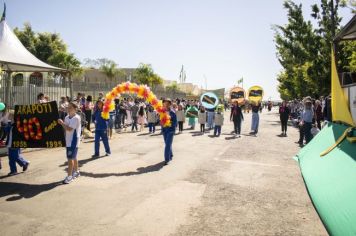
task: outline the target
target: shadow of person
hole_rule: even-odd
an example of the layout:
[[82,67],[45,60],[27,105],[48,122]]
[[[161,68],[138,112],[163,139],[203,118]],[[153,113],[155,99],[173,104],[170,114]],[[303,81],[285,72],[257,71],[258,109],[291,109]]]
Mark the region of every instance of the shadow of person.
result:
[[138,136],[147,136],[151,134],[152,133],[142,133],[140,134],[136,135]]
[[125,176],[131,176],[143,174],[153,172],[155,172],[160,170],[164,167],[165,163],[164,161],[156,164],[144,167],[138,167],[136,171],[132,171],[123,173],[95,173],[85,172],[81,171],[80,174],[82,176],[94,178],[105,178],[114,176],[118,177]]
[[230,137],[225,137],[225,140],[233,140],[238,138],[236,136],[232,136]]
[[55,182],[47,184],[38,184],[40,185],[34,184],[17,183],[9,182],[0,182],[0,198],[12,195],[16,195],[8,198],[6,201],[14,201],[23,199],[32,198],[44,192],[51,190],[60,185],[62,185],[62,181],[57,181],[59,182]]
[[[92,157],[87,159],[79,160],[78,162],[78,166],[81,167],[87,163],[98,159],[106,156],[104,155],[97,157]],[[67,161],[65,162],[58,167],[67,167],[68,163]]]

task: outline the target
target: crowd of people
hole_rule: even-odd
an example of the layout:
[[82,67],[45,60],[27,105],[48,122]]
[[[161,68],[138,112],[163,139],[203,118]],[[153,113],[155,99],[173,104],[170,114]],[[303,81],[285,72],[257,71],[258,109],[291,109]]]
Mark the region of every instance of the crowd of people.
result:
[[298,128],[300,135],[299,139],[296,143],[302,147],[310,142],[314,136],[318,134],[322,128],[322,124],[331,121],[331,97],[321,97],[318,99],[313,99],[308,96],[301,100],[294,100],[289,102],[283,101],[279,109],[280,118],[282,131],[281,136],[287,136],[288,120],[291,120],[293,126]]
[[[61,97],[58,104],[59,118],[58,122],[65,131],[65,135],[68,164],[68,174],[62,183],[69,183],[80,176],[77,158],[79,144],[85,134],[94,133],[94,151],[92,158],[100,158],[100,142],[104,144],[105,156],[111,155],[109,140],[112,136],[114,131],[121,133],[127,131],[135,132],[143,132],[146,126],[150,134],[154,134],[160,122],[158,112],[148,103],[141,99],[130,97],[123,97],[115,99],[115,109],[111,111],[108,121],[101,116],[104,104],[104,96],[101,92],[96,100],[90,95],[86,96],[79,92],[75,98]],[[230,110],[230,120],[234,125],[233,133],[236,138],[241,137],[241,128],[245,113],[252,111],[252,122],[250,135],[257,136],[259,129],[259,114],[264,108],[271,112],[273,106],[272,102],[252,102],[242,105],[236,101],[231,104],[223,101],[215,108],[208,109],[198,100],[177,99],[173,100],[161,98],[164,106],[171,118],[171,127],[161,127],[160,131],[163,136],[165,144],[164,156],[166,165],[173,159],[172,145],[174,135],[184,132],[184,125],[188,116],[188,130],[194,130],[197,121],[199,123],[201,136],[205,134],[207,130],[213,130],[213,137],[220,137],[224,120],[224,111]],[[301,146],[308,143],[320,130],[324,120],[330,120],[330,106],[328,98],[319,100],[314,100],[309,97],[302,100],[283,101],[279,108],[282,136],[287,137],[288,120],[295,126],[299,128],[300,138],[297,143]],[[10,169],[9,175],[17,174],[16,162],[26,171],[30,163],[22,157],[20,148],[11,148],[11,129],[14,122],[13,114],[5,108],[0,115],[1,128],[0,133],[0,145],[5,145],[9,148],[8,152]],[[37,98],[39,103],[49,102],[50,98],[41,92]],[[192,115],[188,115],[191,111],[195,111]]]

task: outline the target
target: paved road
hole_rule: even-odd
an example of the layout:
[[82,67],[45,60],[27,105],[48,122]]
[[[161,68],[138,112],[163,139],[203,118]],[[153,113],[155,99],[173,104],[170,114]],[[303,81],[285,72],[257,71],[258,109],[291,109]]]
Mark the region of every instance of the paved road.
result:
[[297,139],[297,131],[291,128],[287,139],[276,136],[280,133],[278,117],[275,112],[268,113],[264,111],[261,116],[260,133],[258,137],[248,137],[251,115],[246,113],[242,138],[236,139],[231,138],[232,125],[228,121],[223,128],[223,135],[218,138],[209,137],[208,133],[202,136],[195,131],[186,130],[183,134],[175,136],[174,147],[174,159],[169,166],[162,166],[163,141],[160,135],[149,136],[144,133],[127,133],[116,135],[111,142],[113,156],[91,159],[94,143],[86,143],[80,146],[79,156],[82,176],[69,185],[62,185],[61,181],[65,175],[65,150],[46,150],[26,153],[26,158],[32,162],[28,172],[11,177],[5,178],[8,168],[4,157],[0,180],[0,235],[155,235],[327,235],[309,199],[297,163],[291,158],[299,150],[294,143]]

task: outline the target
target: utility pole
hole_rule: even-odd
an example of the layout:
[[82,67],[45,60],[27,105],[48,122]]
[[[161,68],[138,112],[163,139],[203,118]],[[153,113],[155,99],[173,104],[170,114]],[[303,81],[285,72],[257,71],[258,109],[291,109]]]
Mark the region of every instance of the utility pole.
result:
[[207,78],[205,74],[203,75],[204,77],[205,85],[205,89],[207,92]]

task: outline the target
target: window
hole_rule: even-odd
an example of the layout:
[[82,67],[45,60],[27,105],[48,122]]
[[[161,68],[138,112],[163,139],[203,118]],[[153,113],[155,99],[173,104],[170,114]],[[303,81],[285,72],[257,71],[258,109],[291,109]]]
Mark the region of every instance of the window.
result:
[[23,86],[24,81],[24,77],[22,73],[20,73],[16,74],[13,78],[13,86]]
[[40,86],[40,88],[43,84],[43,77],[42,73],[38,72],[35,72],[31,74],[29,79],[29,83],[33,85]]

